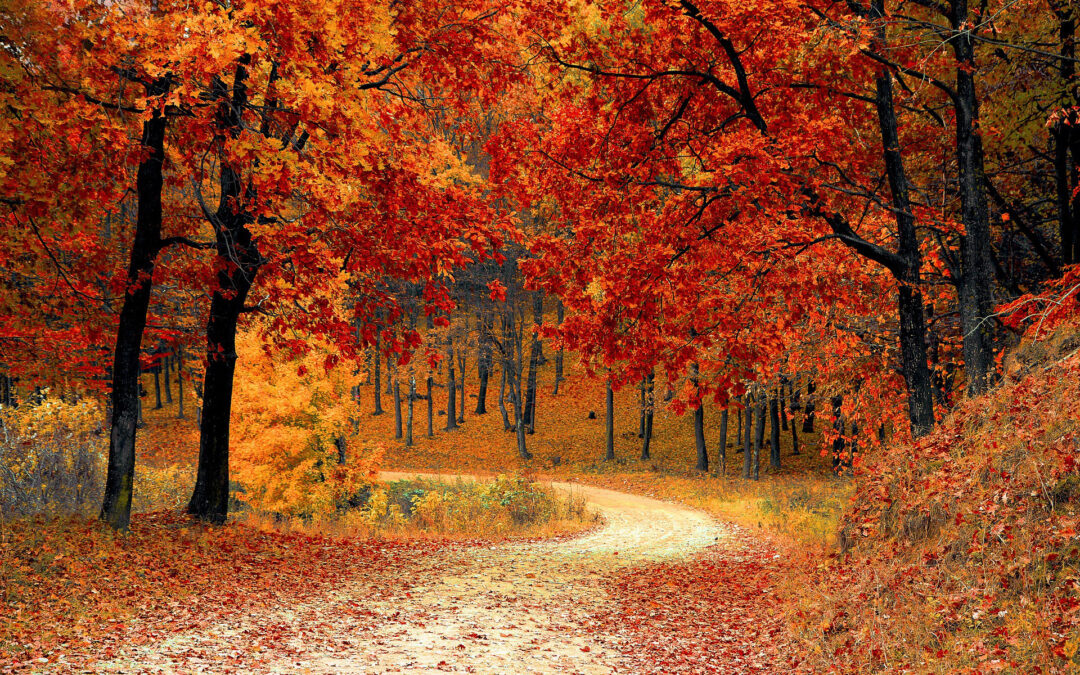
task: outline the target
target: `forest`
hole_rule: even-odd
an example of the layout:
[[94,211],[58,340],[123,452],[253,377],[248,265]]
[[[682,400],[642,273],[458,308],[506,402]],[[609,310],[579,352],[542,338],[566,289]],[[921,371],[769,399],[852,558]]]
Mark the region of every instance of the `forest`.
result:
[[0,0],[0,673],[312,672],[669,673],[1068,673],[1080,668],[1080,3],[1043,0]]

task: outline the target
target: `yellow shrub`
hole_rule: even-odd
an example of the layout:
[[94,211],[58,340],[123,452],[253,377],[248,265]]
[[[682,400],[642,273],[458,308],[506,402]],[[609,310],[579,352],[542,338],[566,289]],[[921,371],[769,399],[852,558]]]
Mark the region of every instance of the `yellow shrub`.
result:
[[233,450],[231,468],[238,498],[256,510],[291,517],[313,517],[332,513],[371,483],[382,451],[358,443],[355,423],[361,417],[350,392],[360,381],[351,364],[339,364],[325,368],[333,348],[318,344],[306,356],[292,360],[270,360],[251,336],[241,339],[240,349],[242,356],[237,372],[232,421]]
[[107,447],[107,439],[102,429],[104,417],[97,402],[87,399],[72,403],[47,396],[38,403],[22,405],[16,408],[0,406],[0,511],[6,516],[20,516],[44,513],[88,513],[96,508],[101,497]]

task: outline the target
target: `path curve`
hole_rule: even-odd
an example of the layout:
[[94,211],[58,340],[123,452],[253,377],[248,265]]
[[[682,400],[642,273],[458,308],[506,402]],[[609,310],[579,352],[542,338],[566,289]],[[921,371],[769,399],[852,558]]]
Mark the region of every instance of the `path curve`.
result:
[[[631,672],[610,636],[606,636],[595,618],[615,606],[603,582],[624,566],[687,557],[730,537],[730,530],[701,511],[663,501],[585,485],[553,482],[555,489],[580,496],[605,519],[601,527],[582,536],[546,542],[513,543],[456,549],[426,556],[408,571],[410,585],[375,602],[367,599],[371,591],[345,581],[332,597],[317,605],[272,607],[225,626],[217,626],[132,650],[95,669],[105,672],[192,672],[175,659],[175,655],[196,653],[211,654],[243,650],[242,643],[271,629],[287,647],[288,658],[275,658],[272,651],[258,662],[258,672],[291,673],[426,673],[434,672],[511,673],[602,673]],[[410,472],[386,472],[379,475],[385,480],[419,477],[453,480],[459,476]]]

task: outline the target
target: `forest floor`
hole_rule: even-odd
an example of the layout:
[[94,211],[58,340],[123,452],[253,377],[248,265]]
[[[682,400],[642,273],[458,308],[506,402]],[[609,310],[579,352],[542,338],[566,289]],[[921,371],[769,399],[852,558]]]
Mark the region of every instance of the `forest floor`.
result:
[[[739,527],[720,523],[701,511],[649,498],[590,486],[557,483],[554,487],[581,495],[603,516],[604,526],[580,536],[540,542],[430,547],[396,567],[363,571],[341,569],[341,580],[328,591],[297,602],[275,602],[272,597],[257,607],[133,645],[119,644],[110,658],[81,663],[95,672],[190,672],[211,669],[215,672],[400,673],[429,672],[524,673],[773,672],[787,670],[774,660],[782,630],[773,611],[770,588],[781,557]],[[53,663],[42,671],[64,670],[76,664]]]

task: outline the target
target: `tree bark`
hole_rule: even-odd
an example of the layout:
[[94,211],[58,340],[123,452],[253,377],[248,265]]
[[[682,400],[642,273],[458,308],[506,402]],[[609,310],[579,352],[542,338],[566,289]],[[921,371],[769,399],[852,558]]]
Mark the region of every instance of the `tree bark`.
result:
[[653,430],[653,422],[655,407],[655,396],[654,385],[655,373],[651,370],[646,377],[645,384],[645,407],[643,415],[642,449],[641,458],[644,462],[651,459],[650,449]]
[[[207,363],[204,384],[204,402],[201,416],[199,465],[195,489],[188,505],[188,512],[206,522],[223,523],[227,517],[229,489],[229,431],[234,376],[237,357],[235,347],[237,327],[247,296],[264,261],[259,252],[258,245],[247,226],[254,220],[241,205],[255,197],[243,188],[241,174],[223,154],[220,158],[220,199],[213,221],[218,256],[223,263],[217,275],[218,287],[213,293],[207,329]],[[247,67],[251,57],[244,55],[237,65],[230,99],[223,82],[217,78],[212,85],[220,105],[218,117],[222,137],[239,135],[242,127],[241,113],[247,102]]]
[[760,460],[760,452],[764,444],[764,439],[766,416],[766,397],[764,392],[760,392],[758,396],[754,434],[752,471],[753,470],[752,480],[759,480]]
[[409,385],[407,407],[407,414],[405,438],[405,446],[410,448],[413,444],[413,431],[414,409],[414,403],[416,396],[416,386],[414,374],[410,372],[409,377]]
[[486,414],[486,402],[492,363],[492,348],[490,330],[491,332],[490,317],[486,314],[481,314],[478,318],[479,336],[477,368],[478,366],[478,382],[477,405],[475,411],[476,416]]
[[433,391],[433,375],[429,372],[427,379],[427,393],[426,397],[427,401],[427,438],[434,438],[434,414]]
[[984,155],[979,125],[979,105],[975,82],[975,43],[967,0],[952,0],[949,19],[954,33],[950,40],[956,61],[956,146],[962,222],[966,233],[961,239],[961,273],[959,281],[959,299],[968,394],[974,396],[983,393],[989,388],[995,370],[994,345],[996,326],[994,318],[994,268],[991,253],[991,239],[985,190]]
[[614,396],[609,374],[606,384],[605,396],[606,402],[606,414],[605,418],[606,422],[606,437],[604,462],[615,460],[614,437]]
[[509,419],[509,415],[505,403],[508,375],[506,367],[504,362],[501,372],[500,389],[498,399],[498,405],[504,425],[504,431],[510,431],[514,428]]
[[[136,432],[140,406],[139,359],[151,296],[153,273],[161,237],[164,143],[167,119],[157,111],[143,125],[141,144],[150,152],[137,168],[136,189],[138,201],[135,235],[131,250],[127,278],[128,282],[120,313],[112,367],[110,441],[106,481],[100,518],[115,529],[127,530],[129,526],[134,477]],[[169,86],[160,80],[149,93],[163,95]]]
[[[555,382],[553,391],[553,395],[558,395],[560,385],[563,380],[564,358],[564,351],[561,346],[557,351],[555,357]],[[564,319],[565,308],[560,297],[557,302],[556,309],[558,326],[561,327]]]
[[[699,401],[697,406],[694,410],[693,417],[693,423],[696,453],[696,461],[695,468],[699,471],[708,471],[709,465],[707,449],[704,433],[704,406],[702,401]],[[698,375],[699,371],[699,367],[697,363],[691,364],[692,380],[696,394],[699,386]]]
[[395,439],[402,439],[404,435],[403,432],[403,417],[401,405],[400,384],[396,367],[392,376],[392,383],[394,404],[395,430]]
[[813,395],[815,391],[815,387],[812,381],[808,379],[807,384],[807,393],[808,399],[805,408],[805,414],[802,431],[805,433],[814,433],[815,411],[815,405]]
[[163,372],[164,382],[163,382],[165,398],[165,402],[169,404],[173,403],[173,399],[171,389],[171,381],[170,372],[173,360],[170,356],[166,355],[163,359],[164,368]]
[[447,353],[448,375],[447,387],[448,393],[447,399],[446,424],[445,430],[450,431],[458,429],[456,409],[457,385],[455,371],[455,358],[453,340],[453,336],[448,336],[447,341]]
[[380,331],[376,331],[376,335],[375,350],[373,359],[374,363],[374,410],[373,415],[377,416],[384,413],[382,405],[382,395],[380,366],[382,357],[381,350],[381,338]]
[[779,412],[779,402],[778,398],[774,396],[769,400],[770,428],[770,461],[771,467],[775,470],[781,469],[781,459],[780,446],[781,432]]
[[718,446],[717,465],[716,470],[718,474],[722,476],[726,475],[726,454],[729,419],[729,408],[725,407],[721,412],[720,433],[720,440]]
[[[529,434],[535,433],[535,416],[537,392],[537,375],[542,352],[542,344],[539,334],[534,332],[530,352],[526,392],[525,393],[525,421]],[[542,296],[539,292],[535,292],[533,301],[534,327],[538,327],[542,322]]]
[[752,440],[753,410],[754,404],[752,395],[748,393],[744,397],[744,420],[742,441],[743,455],[743,470],[742,477],[749,480],[752,476],[753,455],[752,457]]

